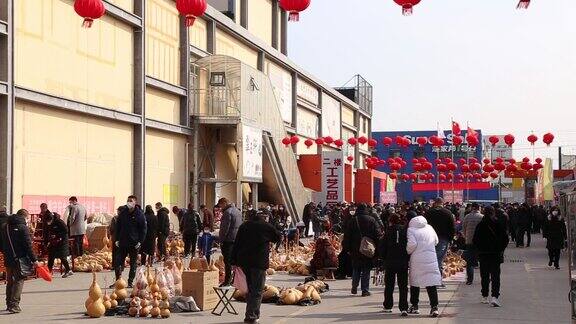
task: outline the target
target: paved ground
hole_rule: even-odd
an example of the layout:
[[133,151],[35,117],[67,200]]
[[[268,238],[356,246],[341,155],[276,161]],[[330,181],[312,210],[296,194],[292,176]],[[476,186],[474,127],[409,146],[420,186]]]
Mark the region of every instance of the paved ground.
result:
[[[448,282],[448,289],[440,291],[441,317],[437,319],[428,318],[427,298],[425,293],[421,294],[421,309],[424,315],[400,319],[397,313],[387,315],[381,312],[381,305],[383,297],[382,287],[372,288],[373,296],[366,298],[351,296],[349,292],[350,280],[330,282],[331,290],[323,296],[322,304],[310,307],[263,305],[261,323],[372,323],[383,321],[394,323],[456,323],[460,324],[501,323],[505,324],[536,323],[570,323],[570,307],[567,298],[569,284],[565,258],[562,264],[564,270],[552,270],[547,267],[547,258],[543,241],[537,238],[530,249],[517,249],[511,246],[507,251],[507,262],[503,265],[502,286],[502,302],[504,307],[495,309],[479,303],[479,282],[469,287],[457,282]],[[9,315],[5,312],[0,312],[0,323],[16,322],[21,323],[110,323],[120,319],[112,317],[97,319],[89,319],[83,316],[83,305],[90,282],[90,274],[78,274],[68,279],[57,278],[51,283],[36,280],[26,283],[22,302],[23,314]],[[242,321],[244,304],[235,303],[236,308],[241,312],[239,316],[227,315],[222,317],[212,316],[209,312],[184,314],[175,314],[167,320],[156,320],[165,323],[238,323]],[[284,275],[277,275],[268,279],[277,286],[292,286],[300,282],[303,278]],[[99,274],[99,281],[103,287],[112,282],[113,273]],[[4,309],[4,288],[0,293],[0,307]],[[120,318],[126,322],[138,321],[140,319]]]

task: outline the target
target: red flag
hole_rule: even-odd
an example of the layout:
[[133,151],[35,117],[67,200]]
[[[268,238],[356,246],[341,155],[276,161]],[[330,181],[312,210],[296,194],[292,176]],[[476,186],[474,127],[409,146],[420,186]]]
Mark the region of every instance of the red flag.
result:
[[467,135],[469,136],[473,136],[477,138],[478,137],[478,133],[473,129],[469,127],[468,127],[467,131]]
[[453,135],[455,135],[459,136],[461,134],[461,130],[460,126],[457,122],[453,121],[452,122],[452,131]]

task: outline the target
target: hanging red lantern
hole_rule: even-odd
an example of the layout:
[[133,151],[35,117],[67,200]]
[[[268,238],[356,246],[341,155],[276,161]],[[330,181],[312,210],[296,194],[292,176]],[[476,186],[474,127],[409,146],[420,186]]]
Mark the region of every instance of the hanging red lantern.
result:
[[540,158],[536,158],[535,161],[537,164],[541,164],[543,160]]
[[528,8],[530,4],[530,0],[519,0],[519,2],[517,6],[517,9],[528,9]]
[[329,144],[331,144],[335,141],[334,140],[331,136],[328,136],[324,137],[324,143]]
[[289,12],[289,21],[299,21],[299,13],[305,10],[309,7],[311,0],[280,0],[279,3],[281,8],[286,11]]
[[347,159],[349,162],[353,162],[354,161],[354,157],[352,156],[348,156]]
[[480,171],[482,167],[481,164],[480,164],[476,162],[470,164],[470,169],[473,171]]
[[466,173],[470,171],[470,166],[467,164],[462,164],[460,168],[462,170],[460,171]]
[[447,177],[446,174],[441,173],[440,175],[439,173],[439,180],[442,182],[446,181]]
[[421,163],[423,163],[427,162],[427,159],[424,157],[420,158],[417,160]]
[[422,164],[420,163],[416,163],[412,165],[414,166],[413,167],[414,171],[417,171],[418,172],[422,170]]
[[490,164],[486,164],[483,168],[483,172],[484,171],[487,173],[493,172],[495,169],[495,167],[494,166]]
[[316,145],[320,146],[324,145],[324,139],[322,138],[317,138],[315,141]]
[[506,168],[505,164],[503,162],[499,162],[494,165],[495,170],[499,171],[500,172],[504,171]]
[[402,157],[397,157],[393,159],[395,160],[394,161],[397,163],[401,164],[403,161]]
[[415,158],[413,160],[412,158],[412,163],[415,164],[420,162],[419,159]]
[[353,137],[352,137],[347,140],[348,144],[353,146],[357,145],[357,139]]
[[540,163],[537,163],[533,165],[533,169],[536,171],[545,167]]
[[83,22],[82,27],[86,28],[90,28],[92,25],[94,20],[101,18],[105,14],[106,10],[102,1],[103,0],[75,0],[74,5],[75,12],[80,16],[84,18]]
[[392,138],[388,137],[384,137],[382,140],[382,142],[386,147],[390,146],[393,142]]
[[290,143],[290,137],[286,137],[282,139],[282,145],[283,143],[286,147],[290,145],[291,141]]
[[474,147],[478,145],[479,144],[479,140],[477,136],[475,135],[467,135],[466,139],[468,144],[468,146],[470,146]]
[[314,141],[310,139],[308,139],[304,141],[304,143],[308,149],[309,148],[314,144]]
[[403,140],[402,147],[407,148],[411,143],[411,141],[407,138],[403,138]]
[[527,139],[531,144],[532,146],[538,141],[538,137],[534,134],[532,134],[528,136]]
[[447,173],[449,174],[446,174],[447,179],[450,180],[454,179],[454,175],[451,173]]
[[456,171],[457,167],[457,164],[453,162],[451,162],[447,164],[447,167],[450,172],[452,172]]
[[437,141],[438,143],[439,137],[437,135],[433,135],[428,138],[429,143],[430,143],[434,146],[436,146]]
[[532,165],[530,162],[524,162],[521,164],[521,168],[526,171],[527,171],[531,170],[533,166]]
[[397,174],[395,173],[390,173],[389,176],[391,179],[397,179]]
[[491,146],[495,146],[499,141],[499,137],[494,135],[489,137],[489,142],[493,145]]
[[448,163],[452,162],[452,159],[450,158],[444,158],[444,163],[448,164]]
[[530,161],[530,158],[526,157],[524,157],[522,161],[525,162],[525,163]]
[[417,5],[420,1],[421,0],[394,0],[395,3],[401,6],[402,6],[402,12],[404,16],[407,16],[412,15],[413,11],[413,6]]
[[176,0],[176,7],[180,14],[185,17],[185,27],[191,27],[194,23],[196,18],[202,16],[205,12],[207,8],[207,4],[206,0]]
[[427,171],[428,171],[432,170],[433,166],[432,163],[428,162],[424,162],[422,165],[422,168]]
[[412,173],[411,175],[410,173],[410,178],[412,181],[416,181],[418,179],[418,175],[416,173]]
[[552,133],[547,133],[543,135],[543,142],[549,146],[553,142],[555,137],[554,136]]
[[511,164],[516,164],[516,160],[513,158],[512,158],[507,161]]
[[438,164],[437,166],[437,170],[440,172],[444,172],[447,171],[447,166],[444,164]]
[[491,174],[490,172],[490,177],[494,179],[498,178],[498,173],[492,172]]
[[334,141],[334,145],[336,145],[338,147],[342,147],[344,144],[343,140],[339,139],[338,139]]
[[443,146],[445,142],[443,138],[438,138],[438,139],[434,146],[439,147]]
[[510,164],[506,167],[506,171],[511,172],[516,172],[518,170],[518,166],[517,168],[516,164]]
[[474,179],[478,180],[482,179],[482,175],[479,173],[474,173],[473,175]]
[[402,174],[402,176],[401,176],[403,181],[405,181],[405,182],[410,180],[410,176],[407,174]]
[[459,181],[464,179],[464,175],[462,174],[457,174],[456,177],[457,181],[458,179]]
[[368,142],[368,146],[373,148],[374,147],[378,146],[377,145],[377,141],[374,139],[369,139]]
[[504,161],[504,159],[500,157],[499,157],[495,159],[495,162],[498,163],[503,163]]
[[515,143],[515,137],[511,134],[506,134],[504,138],[505,143],[510,147]]
[[368,139],[364,136],[362,136],[358,138],[358,143],[360,143],[362,145],[366,144],[368,141]]
[[453,144],[457,146],[462,144],[463,142],[463,138],[460,136],[454,136],[453,139]]
[[458,160],[458,163],[462,165],[462,164],[466,164],[467,161],[465,160],[467,159],[461,158]]
[[421,147],[427,144],[428,143],[428,139],[425,137],[418,137],[417,140],[417,142]]
[[490,177],[490,173],[488,172],[483,172],[481,175],[482,178],[485,179],[489,178]]
[[438,159],[434,159],[436,160],[434,161],[436,165],[443,163],[441,162],[443,161],[439,158],[436,158]]
[[295,145],[298,143],[299,143],[300,140],[298,136],[295,135],[291,137],[290,140],[290,144]]
[[398,136],[395,137],[395,141],[398,146],[402,146],[404,142],[404,137],[398,135]]
[[401,165],[402,164],[395,162],[391,164],[390,165],[390,169],[394,171],[398,171],[401,167]]

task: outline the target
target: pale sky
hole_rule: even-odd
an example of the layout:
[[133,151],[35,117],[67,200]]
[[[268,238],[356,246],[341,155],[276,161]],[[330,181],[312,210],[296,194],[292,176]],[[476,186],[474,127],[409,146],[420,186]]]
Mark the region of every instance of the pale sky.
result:
[[[393,0],[312,0],[312,4],[300,17],[300,22],[289,24],[289,57],[305,69],[331,86],[341,86],[355,74],[361,74],[374,86],[375,98],[373,130],[434,130],[438,121],[442,128],[449,129],[451,117],[465,127],[466,123],[483,130],[484,134],[500,134],[513,133],[517,139],[515,156],[533,155],[526,138],[533,129],[539,137],[549,131],[556,135],[554,146],[562,145],[565,153],[576,154],[576,0],[532,0],[529,10],[516,10],[517,0],[491,0],[473,1],[451,0],[424,0],[414,8],[414,15],[405,17]],[[536,156],[557,158],[557,148],[549,149],[540,141],[536,148]]]

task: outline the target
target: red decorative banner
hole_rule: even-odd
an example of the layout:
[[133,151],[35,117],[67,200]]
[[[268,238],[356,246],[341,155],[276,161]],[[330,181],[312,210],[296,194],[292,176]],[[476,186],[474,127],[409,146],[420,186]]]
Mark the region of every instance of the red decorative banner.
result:
[[[22,208],[26,209],[32,214],[38,214],[40,211],[40,203],[46,203],[50,211],[63,215],[66,208],[69,204],[68,200],[71,196],[41,195],[22,195]],[[77,196],[78,202],[85,207],[88,215],[95,213],[103,213],[114,214],[116,209],[114,201],[114,197],[87,197]]]
[[491,184],[488,182],[471,182],[469,183],[439,183],[441,184],[433,183],[416,183],[412,184],[412,189],[414,192],[419,191],[426,191],[447,190],[487,190],[491,188]]

